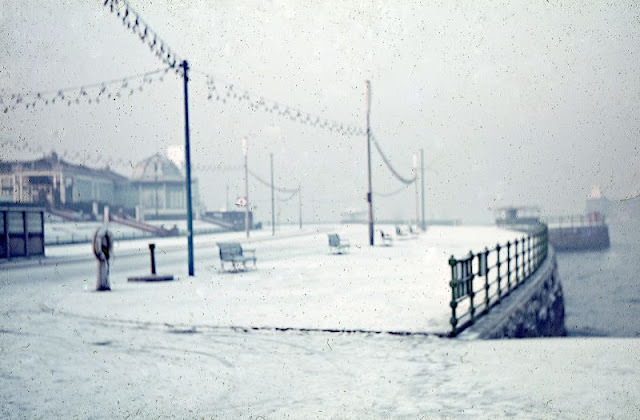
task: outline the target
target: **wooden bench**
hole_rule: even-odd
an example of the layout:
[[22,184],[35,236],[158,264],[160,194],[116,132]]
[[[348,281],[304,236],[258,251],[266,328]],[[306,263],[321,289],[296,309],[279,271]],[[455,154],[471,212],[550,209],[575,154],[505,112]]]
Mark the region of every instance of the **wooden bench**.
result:
[[396,232],[396,236],[400,237],[404,237],[408,236],[408,233],[406,229],[405,231],[405,228],[400,226],[396,226],[395,228]]
[[385,233],[383,230],[379,230],[380,235],[383,247],[384,246],[391,246],[393,241],[393,237],[389,234]]
[[328,235],[328,240],[330,252],[338,254],[341,254],[351,246],[348,240],[343,239],[342,240],[338,234],[333,233]]
[[233,271],[237,271],[240,267],[245,271],[247,268],[247,262],[249,261],[253,262],[254,269],[256,265],[255,249],[243,249],[239,242],[222,242],[217,244],[219,248],[219,254],[221,265],[221,269],[224,270],[224,263],[232,263]]

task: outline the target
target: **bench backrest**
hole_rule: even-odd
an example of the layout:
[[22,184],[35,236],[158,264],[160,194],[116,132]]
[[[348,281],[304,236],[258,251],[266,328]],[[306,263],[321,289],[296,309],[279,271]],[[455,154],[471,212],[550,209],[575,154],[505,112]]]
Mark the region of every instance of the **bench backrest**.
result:
[[328,239],[330,248],[331,247],[339,247],[340,245],[340,239],[338,235],[339,234],[328,234]]
[[223,259],[235,257],[243,255],[242,247],[240,243],[234,242],[228,242],[224,243],[218,243],[219,251],[220,258]]

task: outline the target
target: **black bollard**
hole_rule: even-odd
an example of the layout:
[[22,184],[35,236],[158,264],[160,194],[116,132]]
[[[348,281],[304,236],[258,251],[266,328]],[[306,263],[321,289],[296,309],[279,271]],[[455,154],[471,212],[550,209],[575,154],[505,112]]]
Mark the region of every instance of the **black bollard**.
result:
[[170,281],[174,280],[173,275],[165,274],[156,275],[155,254],[155,244],[149,242],[148,247],[149,245],[151,268],[151,274],[149,275],[136,276],[128,277],[128,282],[149,282],[166,281]]
[[155,257],[154,252],[155,248],[155,244],[151,243],[147,246],[149,246],[150,254],[151,270],[151,274],[154,275],[156,274]]

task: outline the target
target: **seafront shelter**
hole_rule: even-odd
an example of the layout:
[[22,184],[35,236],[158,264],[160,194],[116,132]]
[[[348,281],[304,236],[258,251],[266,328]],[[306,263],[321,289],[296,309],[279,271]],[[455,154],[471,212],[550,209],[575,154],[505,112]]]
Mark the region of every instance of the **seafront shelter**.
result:
[[36,206],[6,204],[0,207],[0,260],[9,259],[15,257],[44,256],[44,209]]

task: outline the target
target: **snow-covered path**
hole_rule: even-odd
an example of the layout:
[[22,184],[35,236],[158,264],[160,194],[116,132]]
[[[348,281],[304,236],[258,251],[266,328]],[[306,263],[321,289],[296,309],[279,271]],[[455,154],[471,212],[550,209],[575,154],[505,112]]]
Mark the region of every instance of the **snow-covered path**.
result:
[[640,411],[639,359],[640,339],[565,339],[468,341],[419,336],[395,336],[383,334],[306,333],[220,329],[182,330],[159,324],[107,321],[58,313],[45,306],[36,311],[11,311],[3,313],[5,321],[0,339],[2,362],[0,368],[0,416],[4,418],[431,418],[496,418],[541,419],[638,418]]

